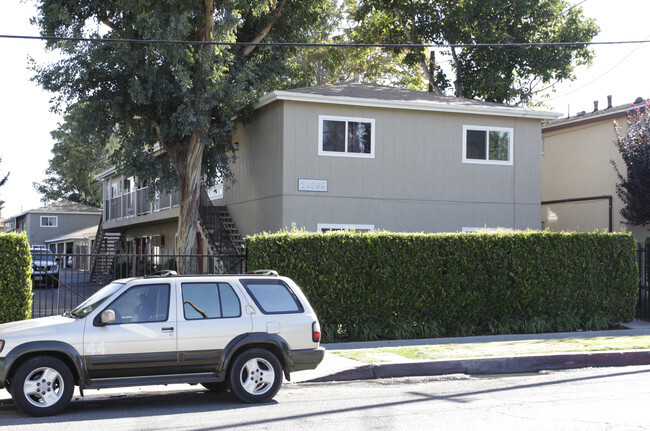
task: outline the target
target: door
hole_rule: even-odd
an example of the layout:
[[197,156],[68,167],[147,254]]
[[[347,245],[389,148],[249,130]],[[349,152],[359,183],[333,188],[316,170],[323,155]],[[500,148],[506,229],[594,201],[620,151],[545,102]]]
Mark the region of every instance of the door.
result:
[[174,292],[168,283],[143,283],[132,286],[102,310],[113,310],[116,321],[103,325],[100,321],[101,312],[96,317],[93,322],[87,322],[84,337],[84,348],[86,365],[91,378],[138,376],[175,373],[177,369],[176,309]]
[[249,333],[252,328],[251,316],[245,312],[244,300],[230,283],[223,281],[213,281],[209,282],[181,282],[181,301],[178,318],[178,340],[179,362],[183,372],[215,372],[220,368],[222,355],[225,348],[233,339],[242,334]]

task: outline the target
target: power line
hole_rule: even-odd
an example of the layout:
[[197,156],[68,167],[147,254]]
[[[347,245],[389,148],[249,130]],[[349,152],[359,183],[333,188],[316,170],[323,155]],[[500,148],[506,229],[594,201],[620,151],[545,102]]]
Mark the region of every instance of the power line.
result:
[[75,42],[153,44],[166,45],[201,45],[224,46],[233,46],[280,47],[317,47],[340,48],[431,48],[435,49],[454,48],[489,48],[512,47],[541,47],[574,46],[614,45],[650,43],[650,40],[586,42],[577,41],[573,42],[515,43],[490,43],[468,44],[373,44],[351,43],[320,43],[278,42],[229,42],[207,41],[175,40],[159,40],[125,39],[66,37],[13,35],[0,35],[0,39],[13,39]]

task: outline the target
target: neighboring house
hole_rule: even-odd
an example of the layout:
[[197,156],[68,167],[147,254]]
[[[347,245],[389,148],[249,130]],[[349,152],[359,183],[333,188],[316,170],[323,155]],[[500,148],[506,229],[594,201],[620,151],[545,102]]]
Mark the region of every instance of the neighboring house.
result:
[[[237,226],[243,236],[294,226],[312,231],[354,228],[358,231],[459,232],[483,228],[540,229],[540,165],[542,120],[557,119],[557,114],[533,111],[523,108],[444,96],[371,84],[344,83],[269,93],[258,102],[251,124],[239,125],[232,138],[236,159],[231,168],[236,180],[212,194],[211,201],[222,214],[222,225]],[[158,206],[137,178],[126,178],[108,170],[97,177],[104,182],[105,205],[103,228],[106,232],[121,232],[131,250],[153,252],[153,246],[174,249],[178,212],[176,195],[165,197]]]
[[[26,231],[30,245],[44,245],[50,240],[83,228],[96,227],[102,213],[101,209],[69,201],[63,200],[40,208],[29,210],[17,215],[9,217],[3,221],[5,232]],[[71,242],[61,251],[68,254],[73,253]],[[56,247],[51,247],[52,252],[57,252]]]
[[615,144],[616,138],[613,125],[614,120],[625,130],[628,113],[643,105],[643,99],[639,98],[633,103],[613,106],[609,96],[607,108],[599,110],[596,101],[593,112],[580,112],[575,116],[549,122],[542,127],[543,144],[542,167],[542,223],[544,227],[554,231],[592,231],[596,230],[625,231],[633,233],[638,241],[643,242],[650,231],[645,227],[628,225],[620,214],[623,204],[616,194],[616,185],[619,181],[611,161],[616,163],[620,172],[625,174],[626,167]]
[[46,247],[59,255],[64,254],[77,256],[75,263],[71,258],[66,262],[66,266],[73,266],[76,268],[88,268],[89,256],[93,248],[97,230],[97,225],[71,232],[45,241]]

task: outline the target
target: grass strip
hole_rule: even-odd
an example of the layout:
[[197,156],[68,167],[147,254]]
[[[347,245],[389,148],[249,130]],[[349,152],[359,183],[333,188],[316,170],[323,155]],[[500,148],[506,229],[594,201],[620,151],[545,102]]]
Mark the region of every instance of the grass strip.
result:
[[406,360],[421,360],[454,359],[473,357],[512,356],[539,354],[623,350],[650,349],[650,336],[624,336],[617,337],[576,338],[555,340],[533,340],[502,342],[495,342],[468,344],[455,344],[391,347],[367,349],[335,351],[331,352],[347,358],[365,362],[393,362],[398,359],[395,355],[402,357]]

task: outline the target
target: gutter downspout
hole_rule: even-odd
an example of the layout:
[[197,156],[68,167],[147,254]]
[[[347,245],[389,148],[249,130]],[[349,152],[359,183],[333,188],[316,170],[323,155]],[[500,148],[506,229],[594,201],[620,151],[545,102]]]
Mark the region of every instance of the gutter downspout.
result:
[[561,203],[567,203],[598,200],[603,200],[607,199],[609,202],[609,233],[613,232],[613,195],[604,195],[600,196],[577,198],[572,198],[556,200],[542,201],[541,204],[542,205]]

